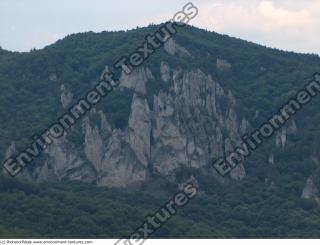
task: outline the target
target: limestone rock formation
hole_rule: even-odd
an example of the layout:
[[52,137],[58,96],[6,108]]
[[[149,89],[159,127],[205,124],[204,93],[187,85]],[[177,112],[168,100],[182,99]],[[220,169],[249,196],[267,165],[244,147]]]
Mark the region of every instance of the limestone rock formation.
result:
[[143,68],[138,68],[133,70],[130,74],[125,74],[127,73],[123,72],[120,79],[120,87],[125,87],[131,89],[136,90],[134,91],[143,94],[147,93],[146,92],[146,82],[149,80],[153,79],[153,76],[150,70],[147,68],[141,67]]
[[69,91],[66,89],[65,85],[62,84],[60,87],[61,95],[61,103],[63,108],[67,108],[71,103],[73,98],[73,94]]
[[223,59],[219,59],[219,57],[216,61],[216,68],[221,71],[229,71],[232,67],[232,65],[227,61]]
[[172,55],[178,54],[182,56],[191,56],[191,55],[187,49],[181,46],[172,38],[170,38],[164,45],[164,50],[168,53]]
[[170,69],[169,65],[165,62],[162,61],[160,66],[161,78],[163,81],[167,82],[170,78]]
[[[134,95],[131,102],[131,109],[127,128],[121,130],[113,127],[108,120],[108,116],[101,110],[92,109],[88,115],[82,119],[81,136],[83,143],[79,145],[69,141],[67,135],[55,141],[46,151],[46,161],[34,171],[33,177],[39,180],[64,178],[92,182],[100,186],[119,187],[124,187],[146,181],[150,174],[156,173],[171,181],[176,182],[176,172],[180,169],[203,169],[208,167],[214,159],[223,156],[239,144],[242,134],[246,132],[250,126],[248,121],[237,114],[237,102],[231,91],[227,90],[210,76],[198,69],[193,70],[171,69],[167,63],[161,62],[160,67],[160,74],[163,81],[170,83],[170,89],[165,91],[161,90],[154,95],[151,108],[147,100],[146,88],[155,78],[150,69],[145,67],[135,69],[131,74],[122,74],[120,81],[120,88],[124,87],[133,91]],[[187,51],[178,45],[173,40],[167,44],[167,52],[176,53],[187,55]],[[245,176],[245,170],[243,165],[239,165],[229,174],[232,179],[239,180]],[[62,93],[61,100],[63,107],[67,106],[73,98],[62,84],[61,89]]]
[[307,180],[301,196],[302,198],[309,199],[316,201],[319,205],[320,204],[320,200],[319,191],[317,187],[315,186],[314,181],[312,176],[310,176]]
[[151,117],[149,107],[147,102],[145,98],[141,98],[139,95],[135,94],[132,101],[131,114],[129,119],[128,132],[128,142],[142,164],[147,167],[150,159],[150,152],[151,144],[150,146],[151,128]]

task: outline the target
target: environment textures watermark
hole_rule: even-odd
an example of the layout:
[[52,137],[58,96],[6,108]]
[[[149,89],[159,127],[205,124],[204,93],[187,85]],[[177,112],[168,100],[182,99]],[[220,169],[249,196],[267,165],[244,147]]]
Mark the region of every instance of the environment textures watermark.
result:
[[[32,136],[32,142],[28,147],[21,151],[14,157],[7,158],[2,165],[11,176],[17,175],[21,171],[36,158],[40,156],[42,152],[56,140],[64,135],[66,131],[74,125],[88,112],[113,90],[118,87],[120,83],[119,79],[115,79],[115,73],[110,71],[107,66],[102,73],[98,83],[94,88],[87,92],[85,96],[80,99],[69,108],[66,113],[61,116],[45,130],[42,133]],[[146,36],[144,43],[126,57],[121,57],[118,61],[113,64],[113,69],[119,69],[129,75],[135,67],[140,66],[158,49],[164,45],[164,43],[177,34],[177,29],[186,26],[198,13],[198,9],[193,3],[189,2],[184,6],[182,10],[176,13],[171,20],[162,25],[153,33]]]
[[175,194],[170,200],[163,205],[151,216],[147,216],[142,224],[132,233],[130,235],[128,239],[121,239],[116,242],[115,245],[142,245],[146,239],[148,239],[154,232],[160,228],[167,222],[177,213],[177,209],[186,206],[189,202],[191,200],[195,197],[197,193],[197,188],[192,184],[190,183],[185,185],[183,189]]
[[289,99],[286,104],[282,106],[280,110],[277,111],[277,113],[270,117],[268,121],[262,124],[259,128],[255,130],[249,135],[245,134],[242,138],[242,142],[230,153],[226,157],[222,157],[213,162],[213,167],[223,176],[227,175],[234,168],[239,164],[243,162],[267,139],[273,136],[273,134],[283,126],[298,112],[306,105],[309,104],[318,93],[320,93],[320,73],[315,73],[312,80],[311,80],[305,85],[303,89],[299,90],[295,95],[295,96]]

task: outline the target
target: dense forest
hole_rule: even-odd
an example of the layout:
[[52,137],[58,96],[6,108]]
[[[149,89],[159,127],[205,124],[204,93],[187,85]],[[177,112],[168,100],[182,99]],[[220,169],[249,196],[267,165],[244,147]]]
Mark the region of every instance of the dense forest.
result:
[[[176,189],[168,184],[163,184],[160,188],[167,191],[159,197],[150,194],[146,186],[139,191],[135,190],[130,191],[101,188],[91,185],[78,182],[67,182],[38,184],[19,181],[8,178],[1,178],[0,187],[0,210],[1,214],[0,227],[0,234],[2,238],[113,238],[126,237],[144,222],[144,217],[153,213],[166,201],[172,196]],[[178,210],[178,214],[150,237],[157,238],[239,238],[247,237],[254,238],[296,238],[300,237],[311,238],[316,238],[320,236],[320,208],[314,201],[300,199],[301,182],[288,178],[279,183],[279,188],[268,186],[257,178],[249,177],[235,185],[223,186],[210,180],[204,180],[206,188],[184,208]]]

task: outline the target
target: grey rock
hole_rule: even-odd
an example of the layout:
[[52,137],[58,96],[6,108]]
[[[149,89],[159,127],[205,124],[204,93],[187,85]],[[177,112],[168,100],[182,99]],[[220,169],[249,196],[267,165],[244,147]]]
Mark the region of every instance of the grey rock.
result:
[[148,165],[150,158],[150,151],[151,123],[151,115],[149,107],[147,102],[145,98],[140,97],[139,95],[135,94],[132,101],[131,109],[131,113],[129,118],[128,129],[128,140],[131,147],[136,154],[141,163],[145,166],[149,166]]
[[6,159],[9,158],[16,153],[17,153],[16,146],[15,142],[11,142],[10,146],[8,147],[5,153],[5,157]]
[[[94,181],[95,177],[94,172],[83,158],[81,158],[79,154],[72,144],[67,141],[65,137],[62,138],[55,140],[54,143],[49,146],[45,151],[49,156],[45,164],[45,167],[51,166],[49,167],[52,169],[50,175],[54,175],[58,179],[69,178],[67,179],[75,180],[90,181],[88,182]],[[43,179],[48,178],[48,173],[47,169],[40,171],[38,178]],[[83,172],[85,174],[79,174],[79,172]]]
[[319,190],[318,189],[314,183],[313,177],[311,175],[307,180],[302,193],[301,198],[314,200],[315,201],[319,204],[320,204]]
[[286,127],[282,127],[279,131],[277,131],[275,140],[276,142],[276,146],[278,147],[282,147],[283,149],[286,145],[287,134],[287,130]]
[[58,79],[56,74],[53,73],[49,75],[49,80],[53,82],[58,82]]
[[268,159],[268,163],[272,165],[276,164],[275,163],[275,158],[273,153],[270,153]]
[[241,135],[243,135],[247,132],[250,127],[250,125],[249,121],[244,118],[243,118],[240,125],[240,130],[239,130]]
[[87,117],[83,119],[84,135],[84,152],[86,157],[93,165],[98,172],[102,167],[102,159],[104,154],[105,148],[103,142],[102,135],[98,127],[96,126],[91,126],[90,121],[88,117]]
[[161,79],[166,82],[170,80],[170,69],[169,65],[165,62],[162,61],[160,67]]
[[107,145],[103,161],[102,168],[98,174],[97,181],[97,185],[101,186],[118,187],[125,187],[137,183],[142,182],[146,179],[147,173],[147,169],[143,165],[138,159],[136,155],[133,151],[130,146],[125,140],[124,134],[119,130],[115,129]]
[[[100,186],[123,187],[139,184],[145,181],[150,173],[157,173],[171,181],[176,181],[176,171],[183,168],[207,169],[214,158],[220,157],[233,150],[240,140],[241,133],[245,132],[250,125],[244,117],[240,122],[237,112],[237,104],[236,100],[230,91],[225,92],[224,88],[209,75],[207,75],[200,70],[185,71],[181,69],[171,69],[163,62],[160,67],[162,79],[166,81],[172,72],[173,85],[168,92],[161,91],[154,95],[152,110],[150,109],[145,96],[147,82],[154,78],[149,68],[138,68],[128,75],[122,73],[120,86],[134,91],[127,128],[122,130],[113,128],[104,112],[92,109],[82,122],[82,130],[83,144],[75,145],[65,136],[57,140],[46,150],[47,158],[43,165],[37,169],[33,175],[37,180],[56,179],[64,178],[92,182]],[[245,167],[241,164],[231,171],[230,178],[237,180],[242,179],[245,175]],[[168,51],[173,52],[183,52],[175,42],[169,43]],[[212,168],[208,173],[221,180],[216,171]]]
[[66,89],[65,85],[62,84],[60,87],[61,97],[60,95],[61,103],[63,108],[67,108],[71,103],[73,99],[73,94],[69,91]]
[[219,59],[219,57],[216,61],[216,68],[221,71],[229,71],[232,67],[232,65],[227,61],[223,59]]
[[[184,72],[180,70],[173,71],[174,91],[174,96],[161,92],[155,97],[154,104],[154,121],[152,135],[154,144],[152,148],[152,158],[154,169],[164,175],[173,178],[173,172],[180,167],[184,167],[201,168],[208,165],[214,156],[223,156],[227,150],[231,151],[236,143],[239,142],[239,129],[240,127],[234,107],[236,104],[235,100],[231,101],[230,93],[226,96],[222,87],[209,76],[207,76],[199,70],[188,72]],[[230,175],[236,179],[241,179],[246,174],[242,165]],[[229,103],[230,107],[224,110],[220,103],[220,97],[224,97]],[[228,149],[224,148],[225,139],[229,144]],[[223,136],[222,131],[227,131],[228,135]]]
[[122,72],[122,74],[120,78],[120,87],[124,87],[126,88],[133,89],[138,93],[145,94],[146,92],[146,82],[149,80],[154,78],[151,72],[148,68],[141,67],[140,69],[140,67],[135,69],[129,74],[124,73],[126,72]]
[[234,167],[230,173],[231,178],[234,180],[240,180],[244,178],[246,174],[245,171],[244,165],[242,164],[238,164],[235,168]]
[[170,38],[164,45],[164,47],[165,51],[171,55],[173,55],[178,54],[182,56],[191,56],[191,55],[188,50],[176,43],[176,41],[172,38]]

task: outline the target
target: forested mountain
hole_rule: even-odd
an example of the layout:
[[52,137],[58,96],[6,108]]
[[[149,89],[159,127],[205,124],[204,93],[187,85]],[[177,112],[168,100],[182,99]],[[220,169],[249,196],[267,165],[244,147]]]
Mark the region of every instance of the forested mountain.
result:
[[[320,237],[320,197],[318,191],[320,184],[319,151],[320,115],[317,97],[245,161],[225,177],[221,177],[212,166],[213,160],[229,152],[240,143],[241,136],[250,132],[269,119],[290,98],[310,80],[315,72],[320,71],[320,58],[316,55],[299,54],[272,49],[224,35],[187,26],[183,28],[141,66],[128,75],[118,72],[120,86],[106,97],[64,136],[53,144],[16,178],[8,177],[5,170],[0,180],[0,237],[23,237],[95,237],[104,238],[126,236],[140,224],[146,214],[154,212],[182,185],[190,180],[198,186],[200,194],[152,236],[157,237],[199,237],[203,238],[228,237]],[[33,135],[41,133],[97,83],[102,71],[121,57],[128,55],[141,45],[145,36],[157,30],[159,26],[151,26],[128,31],[73,34],[43,49],[22,53],[0,50],[0,136],[0,155],[2,160],[16,154],[30,144]]]

